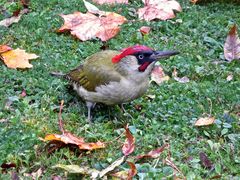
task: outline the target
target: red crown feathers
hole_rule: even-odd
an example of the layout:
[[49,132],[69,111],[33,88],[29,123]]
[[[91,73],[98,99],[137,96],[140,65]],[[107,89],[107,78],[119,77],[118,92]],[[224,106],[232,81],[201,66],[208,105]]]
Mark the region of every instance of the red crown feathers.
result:
[[137,52],[139,52],[147,50],[152,50],[152,49],[146,46],[142,45],[136,45],[134,46],[133,46],[123,49],[121,54],[119,54],[113,57],[112,60],[113,63],[117,63],[123,58],[129,55],[131,55]]

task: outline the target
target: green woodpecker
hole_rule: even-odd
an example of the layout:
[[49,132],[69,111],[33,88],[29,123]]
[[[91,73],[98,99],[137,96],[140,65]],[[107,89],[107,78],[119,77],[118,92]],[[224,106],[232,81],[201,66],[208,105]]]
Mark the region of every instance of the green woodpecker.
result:
[[105,50],[94,54],[87,58],[84,63],[63,76],[70,81],[73,86],[73,88],[82,99],[86,101],[86,105],[88,109],[88,120],[91,121],[91,111],[94,107],[96,103],[103,103],[109,105],[122,104],[133,100],[143,95],[147,91],[149,84],[149,77],[152,70],[156,62],[160,59],[175,55],[179,53],[175,51],[156,51],[146,46],[140,45],[134,45],[136,46],[129,47],[121,51],[122,52],[111,50]]

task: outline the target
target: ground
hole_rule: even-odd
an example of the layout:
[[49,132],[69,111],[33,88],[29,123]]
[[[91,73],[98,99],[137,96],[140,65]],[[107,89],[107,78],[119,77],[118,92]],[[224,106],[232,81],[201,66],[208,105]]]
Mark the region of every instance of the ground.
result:
[[[45,143],[38,138],[50,133],[59,133],[57,117],[60,101],[64,100],[65,104],[62,116],[65,123],[65,128],[78,136],[85,137],[87,141],[111,141],[121,133],[125,124],[129,123],[131,131],[135,137],[137,146],[134,155],[152,150],[167,142],[171,145],[172,160],[188,179],[208,179],[217,175],[223,179],[240,179],[240,123],[239,119],[240,107],[240,61],[226,62],[223,56],[223,45],[230,27],[235,23],[240,26],[240,7],[232,3],[210,2],[199,5],[193,5],[186,0],[179,1],[183,8],[182,12],[177,14],[176,18],[171,20],[147,22],[143,21],[129,22],[122,25],[121,32],[114,38],[103,44],[99,39],[83,42],[73,37],[68,33],[60,34],[55,31],[64,23],[59,14],[68,14],[77,11],[87,12],[82,2],[78,0],[65,1],[61,0],[32,0],[30,6],[31,12],[23,16],[20,22],[8,28],[0,27],[0,44],[7,44],[14,48],[20,48],[40,56],[37,60],[32,60],[33,68],[25,70],[8,69],[4,64],[0,62],[0,120],[0,164],[7,162],[17,163],[17,172],[20,177],[24,177],[24,173],[32,173],[41,167],[45,170],[41,178],[46,179],[54,175],[66,176],[63,170],[50,168],[57,164],[76,164],[82,166],[87,165],[98,169],[102,169],[121,156],[121,143],[125,138],[120,138],[119,142],[112,142],[104,149],[88,152],[72,151],[66,147],[49,155],[44,149]],[[84,62],[85,58],[106,46],[110,49],[119,49],[136,44],[143,44],[158,49],[178,50],[182,53],[161,63],[164,70],[170,76],[175,67],[178,71],[180,76],[186,76],[190,79],[189,83],[180,83],[172,79],[158,86],[153,82],[145,96],[125,105],[125,109],[132,117],[121,112],[118,107],[97,106],[94,113],[94,123],[89,125],[86,121],[87,110],[84,104],[69,87],[67,82],[49,75],[53,71],[66,72]],[[173,170],[161,161],[149,160],[137,165],[138,171],[136,179],[159,179],[165,177],[170,178]],[[115,11],[123,15],[128,19],[137,19],[129,11],[142,5],[142,1],[131,1],[129,6],[119,5],[115,7],[105,6],[99,7],[103,10]],[[194,122],[200,117],[204,117],[210,115],[217,119],[214,125],[198,128],[194,126]],[[0,10],[7,9],[0,16],[0,20],[11,13],[16,8],[17,4],[4,0],[0,4]],[[204,152],[216,167],[211,170],[203,167],[199,159],[199,152]],[[143,38],[137,30],[144,25],[152,27],[151,33]],[[10,179],[10,173],[0,174],[0,179]],[[19,96],[24,89],[27,95],[23,98]],[[229,74],[234,78],[230,81],[225,80]],[[155,95],[155,99],[149,99],[147,95]],[[67,175],[70,180],[78,176]]]

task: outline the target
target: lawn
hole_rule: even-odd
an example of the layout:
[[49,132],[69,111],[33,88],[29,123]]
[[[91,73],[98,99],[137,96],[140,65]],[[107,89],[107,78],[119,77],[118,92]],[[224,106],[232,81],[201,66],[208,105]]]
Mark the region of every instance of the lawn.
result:
[[[106,148],[90,152],[74,151],[68,148],[63,148],[50,154],[44,150],[46,143],[38,139],[50,133],[59,133],[58,124],[58,114],[60,101],[65,100],[62,116],[65,123],[65,129],[92,142],[101,141],[108,142],[118,137],[121,133],[125,124],[129,123],[130,129],[136,140],[136,148],[133,155],[150,151],[166,143],[170,144],[172,160],[188,179],[209,179],[215,176],[221,179],[240,179],[240,171],[240,61],[226,62],[223,55],[223,46],[230,27],[235,23],[240,26],[240,6],[233,3],[210,2],[199,5],[193,5],[186,0],[179,0],[183,10],[176,18],[166,21],[138,21],[125,23],[117,36],[105,43],[97,39],[83,42],[73,37],[68,33],[59,34],[55,32],[64,22],[58,14],[69,14],[76,11],[87,12],[81,0],[66,1],[62,0],[31,0],[30,12],[22,17],[21,21],[8,28],[0,27],[0,44],[7,44],[14,48],[20,48],[40,56],[38,59],[31,61],[33,68],[25,70],[8,69],[1,61],[0,64],[0,164],[8,162],[15,163],[18,167],[0,175],[0,179],[10,179],[12,171],[16,171],[19,177],[24,178],[24,174],[34,172],[40,168],[44,169],[41,179],[50,179],[53,174],[70,179],[76,179],[81,176],[66,174],[63,170],[51,168],[57,164],[74,164],[82,166],[88,166],[98,169],[102,169],[121,156],[121,142],[124,142],[124,137],[110,143]],[[86,57],[100,50],[103,46],[118,50],[136,44],[144,44],[155,49],[162,49],[179,50],[181,54],[160,62],[166,74],[172,76],[173,69],[176,68],[179,76],[186,76],[190,79],[190,83],[179,83],[172,78],[159,86],[152,82],[148,92],[142,97],[124,106],[131,117],[127,114],[123,114],[117,106],[109,107],[99,104],[94,111],[94,124],[86,123],[87,110],[84,103],[71,89],[66,81],[50,76],[49,72],[56,71],[67,72],[82,63]],[[164,154],[161,159],[147,160],[137,164],[138,174],[134,177],[138,179],[151,179],[172,178],[172,169],[163,162]],[[133,1],[127,6],[123,5],[111,6],[98,6],[102,10],[114,11],[123,15],[128,19],[138,19],[128,12],[143,6],[142,1]],[[6,0],[1,0],[0,5],[1,12],[0,21],[16,9],[18,5]],[[213,125],[199,128],[193,125],[198,118],[213,115],[217,119]],[[199,156],[201,152],[205,153],[215,166],[210,170],[202,165]],[[151,26],[152,30],[148,36],[142,37],[138,30],[143,25]],[[23,97],[19,96],[24,89],[27,95]],[[228,75],[233,75],[233,80],[227,81]],[[155,95],[155,99],[149,99],[147,95]],[[125,163],[120,169],[128,168]]]

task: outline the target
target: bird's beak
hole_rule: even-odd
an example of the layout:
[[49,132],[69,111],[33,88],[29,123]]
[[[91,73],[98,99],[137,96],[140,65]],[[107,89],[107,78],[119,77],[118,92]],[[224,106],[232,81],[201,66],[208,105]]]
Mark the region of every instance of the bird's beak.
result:
[[151,55],[151,59],[155,59],[155,61],[159,60],[160,59],[169,57],[175,55],[179,54],[179,52],[177,51],[155,51],[154,54]]

